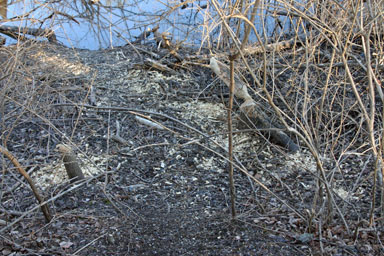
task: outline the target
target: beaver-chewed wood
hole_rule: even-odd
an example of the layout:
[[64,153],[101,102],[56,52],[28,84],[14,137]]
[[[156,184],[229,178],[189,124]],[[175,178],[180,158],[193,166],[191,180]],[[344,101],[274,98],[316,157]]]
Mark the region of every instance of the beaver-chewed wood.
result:
[[281,126],[271,121],[271,119],[255,104],[248,106],[243,106],[240,116],[240,120],[239,125],[245,123],[249,127],[253,128],[260,129],[263,135],[271,142],[286,148],[292,153],[298,152],[299,147],[283,130]]
[[63,161],[66,171],[71,183],[73,183],[76,181],[84,179],[84,175],[80,167],[77,159],[74,153],[70,147],[66,145],[63,144],[59,144],[56,146],[56,150],[63,154]]
[[[295,153],[299,150],[299,146],[281,129],[279,129],[279,125],[274,124],[271,120],[265,113],[252,98],[249,94],[247,89],[247,85],[235,74],[235,81],[234,94],[235,96],[244,100],[244,103],[240,107],[242,119],[252,127],[263,130],[267,138],[273,143],[286,147],[291,153]],[[227,65],[218,61],[212,57],[210,61],[210,67],[219,78],[229,86],[230,86],[229,77],[229,69]]]

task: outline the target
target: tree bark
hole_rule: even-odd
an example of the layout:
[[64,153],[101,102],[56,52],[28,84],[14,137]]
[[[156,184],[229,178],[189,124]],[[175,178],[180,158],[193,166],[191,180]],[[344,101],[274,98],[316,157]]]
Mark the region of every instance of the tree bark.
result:
[[68,177],[69,178],[71,183],[73,183],[79,180],[81,180],[85,178],[83,173],[80,167],[77,159],[76,156],[70,147],[66,145],[62,144],[58,144],[56,147],[56,150],[63,154],[63,161]]

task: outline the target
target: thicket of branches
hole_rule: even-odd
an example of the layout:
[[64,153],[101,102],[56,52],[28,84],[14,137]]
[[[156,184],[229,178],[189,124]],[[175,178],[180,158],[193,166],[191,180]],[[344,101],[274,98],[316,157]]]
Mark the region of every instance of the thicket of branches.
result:
[[[95,1],[55,1],[43,3],[21,17],[7,17],[12,20],[29,20],[39,24],[38,28],[55,30],[54,26],[67,22],[72,23],[87,21],[100,39],[114,44],[114,38],[119,37],[128,42],[134,41],[133,30],[136,36],[147,28],[160,27],[160,31],[179,43],[194,47],[198,56],[199,50],[208,48],[212,55],[226,62],[230,56],[237,54],[236,68],[246,78],[255,99],[262,105],[266,102],[284,128],[298,139],[302,148],[308,149],[316,163],[317,170],[311,174],[318,185],[312,189],[314,196],[311,209],[302,214],[310,228],[315,222],[321,233],[321,225],[331,225],[337,222],[341,223],[352,237],[363,221],[374,229],[384,215],[383,173],[384,111],[382,86],[384,63],[383,41],[384,29],[384,6],[382,1],[334,1],[330,0],[316,1],[256,1],[197,1],[169,2],[160,12],[152,13],[127,11],[129,7],[139,4],[131,1],[112,2],[108,5]],[[10,146],[9,137],[15,132],[19,123],[36,119],[49,123],[51,113],[44,109],[47,99],[58,101],[50,97],[42,97],[49,92],[40,90],[47,78],[30,81],[30,73],[40,71],[24,67],[19,57],[29,50],[29,40],[21,37],[24,27],[20,25],[20,31],[15,31],[11,36],[17,39],[19,55],[7,51],[6,46],[2,50],[0,73],[0,106],[1,144],[6,148]],[[350,206],[349,199],[361,189],[370,194],[370,209],[362,211]],[[360,163],[351,168],[360,168],[359,175],[352,180],[348,179],[346,164],[350,161]],[[24,139],[26,144],[40,145],[42,139],[37,134],[35,138]],[[342,199],[334,190],[343,185],[348,195]],[[28,145],[12,145],[13,151],[20,151]],[[44,14],[37,20],[32,14],[38,11]],[[361,187],[369,180],[371,189]],[[28,152],[22,152],[23,158],[29,159]],[[3,175],[8,175],[5,170],[3,158]],[[0,24],[6,24],[5,19]]]

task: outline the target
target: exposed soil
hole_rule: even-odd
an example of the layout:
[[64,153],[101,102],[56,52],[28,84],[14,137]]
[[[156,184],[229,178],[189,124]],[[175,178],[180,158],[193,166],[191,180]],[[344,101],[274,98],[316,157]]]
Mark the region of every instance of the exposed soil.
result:
[[[31,73],[19,72],[20,87],[7,90],[8,96],[16,100],[2,105],[2,141],[30,173],[45,198],[57,197],[49,203],[54,219],[47,224],[38,208],[25,216],[20,217],[21,213],[36,207],[36,201],[28,186],[22,180],[9,162],[2,160],[4,172],[0,175],[2,187],[0,218],[8,224],[21,219],[10,227],[2,226],[0,248],[3,255],[253,255],[318,255],[320,250],[319,237],[314,236],[305,221],[307,210],[311,207],[316,180],[313,175],[317,167],[304,147],[295,155],[286,154],[285,149],[271,144],[258,133],[246,131],[234,133],[235,156],[245,169],[275,194],[271,194],[235,167],[235,175],[237,219],[231,219],[227,162],[222,156],[226,157],[227,139],[226,109],[227,89],[212,74],[208,68],[197,65],[173,67],[174,72],[163,72],[142,66],[142,60],[151,56],[148,51],[165,57],[167,52],[159,52],[154,48],[141,46],[135,50],[131,46],[101,51],[75,50],[49,45],[34,45],[21,53],[19,59],[12,59]],[[322,239],[325,252],[334,255],[373,255],[374,249],[368,238],[355,244],[343,241],[345,233],[341,220],[336,219],[330,236]],[[68,184],[60,156],[54,149],[59,142],[71,145],[75,150],[87,178],[86,183]],[[152,127],[138,120],[137,115],[155,121],[161,128]],[[348,209],[364,195],[353,195],[343,209]],[[350,167],[354,175],[362,175],[361,171]],[[16,47],[9,47],[7,51],[15,54]],[[276,195],[294,209],[277,200]],[[366,210],[358,213],[365,215],[369,208],[368,203]],[[116,133],[125,140],[116,140]]]

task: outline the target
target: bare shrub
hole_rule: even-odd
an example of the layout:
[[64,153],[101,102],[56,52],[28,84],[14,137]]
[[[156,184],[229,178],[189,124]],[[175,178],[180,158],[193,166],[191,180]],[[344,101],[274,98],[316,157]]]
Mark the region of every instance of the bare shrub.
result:
[[[137,28],[144,32],[148,28],[159,26],[161,33],[166,33],[175,41],[183,42],[199,53],[194,56],[185,55],[185,63],[206,65],[210,57],[214,56],[227,64],[229,56],[236,56],[236,71],[248,84],[252,97],[271,120],[280,124],[278,128],[290,134],[292,138],[300,144],[302,151],[295,155],[283,154],[280,149],[275,149],[276,158],[289,159],[285,162],[294,165],[292,174],[299,177],[289,184],[275,172],[265,167],[269,164],[256,160],[251,163],[277,181],[273,184],[266,185],[242,163],[250,159],[232,158],[236,172],[240,170],[249,177],[252,189],[258,187],[266,191],[262,198],[256,200],[259,208],[269,212],[282,211],[281,215],[287,215],[292,224],[287,232],[314,233],[319,239],[320,248],[325,252],[322,237],[336,234],[347,243],[358,242],[361,227],[366,226],[366,232],[373,232],[378,246],[382,248],[382,233],[378,229],[384,215],[383,163],[384,97],[382,90],[384,52],[383,48],[384,8],[381,1],[303,1],[281,1],[234,1],[209,1],[203,5],[195,1],[175,2],[154,13],[125,12],[126,8],[137,3],[115,3],[105,6],[97,1],[65,1],[38,6],[51,11],[57,19],[50,24],[76,23],[80,18],[88,20],[90,28],[97,34],[100,41],[108,41],[112,46],[116,35],[128,42],[136,40],[131,32]],[[82,111],[81,105],[88,102],[93,84],[83,83],[82,76],[93,76],[87,66],[80,63],[77,55],[70,59],[57,58],[58,52],[50,52],[49,44],[42,50],[37,42],[16,36],[19,40],[16,45],[0,48],[0,107],[1,143],[26,163],[29,169],[51,164],[53,144],[63,141],[73,145],[81,143],[80,139],[73,139]],[[14,181],[22,183],[16,175],[1,183],[6,191],[12,191]],[[71,108],[54,108],[62,103],[71,103],[79,105],[76,113],[71,112]],[[54,124],[57,116],[70,123],[59,130]],[[7,171],[9,162],[2,158],[3,177]],[[188,22],[177,16],[180,12],[189,13]],[[123,29],[120,24],[134,22],[135,26],[128,25]],[[271,206],[272,198],[278,199],[279,204]],[[121,10],[122,15],[115,20],[116,10]],[[257,127],[250,126],[253,130],[262,135]],[[296,226],[296,218],[300,219],[301,227]],[[76,12],[69,16],[66,8]],[[229,160],[217,151],[218,157]]]

